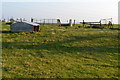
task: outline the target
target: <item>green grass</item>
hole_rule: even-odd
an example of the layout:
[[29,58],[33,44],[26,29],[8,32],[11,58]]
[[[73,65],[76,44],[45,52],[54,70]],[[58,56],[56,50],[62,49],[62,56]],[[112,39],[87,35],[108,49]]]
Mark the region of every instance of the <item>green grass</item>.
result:
[[73,27],[66,28],[62,27],[52,26],[41,26],[41,30],[40,32],[28,33],[23,33],[25,32],[19,33],[9,33],[10,27],[9,25],[3,25],[2,30],[2,48],[3,66],[2,73],[3,78],[117,78],[119,77],[118,70],[119,67],[118,62],[118,55],[119,57],[118,50],[118,31],[116,30],[102,29],[104,30],[98,29],[92,29],[82,28],[76,29]]

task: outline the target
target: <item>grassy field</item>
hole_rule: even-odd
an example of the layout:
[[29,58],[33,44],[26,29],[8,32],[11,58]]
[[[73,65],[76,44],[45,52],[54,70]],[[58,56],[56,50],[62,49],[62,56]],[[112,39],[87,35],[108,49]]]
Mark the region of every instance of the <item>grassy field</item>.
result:
[[118,50],[118,31],[116,30],[103,29],[103,30],[99,29],[83,28],[75,29],[75,27],[71,27],[67,28],[54,26],[41,26],[41,30],[40,32],[28,33],[23,33],[25,32],[19,33],[10,33],[10,26],[8,25],[4,25],[4,23],[1,30],[2,34],[2,48],[3,66],[2,73],[3,78],[117,78],[119,77],[118,70],[119,67],[118,62],[118,55],[119,57]]

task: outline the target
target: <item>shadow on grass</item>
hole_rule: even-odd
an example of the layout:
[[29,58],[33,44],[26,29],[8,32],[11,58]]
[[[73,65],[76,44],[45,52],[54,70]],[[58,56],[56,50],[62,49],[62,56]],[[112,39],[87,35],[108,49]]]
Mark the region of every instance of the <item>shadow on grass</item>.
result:
[[[101,36],[95,35],[91,35],[93,36],[87,36],[83,37],[77,36],[72,36],[72,39],[70,40],[59,41],[53,42],[44,43],[36,42],[2,42],[2,46],[3,44],[2,48],[5,49],[5,48],[10,49],[30,49],[41,50],[45,50],[54,51],[53,55],[54,54],[58,54],[54,52],[58,52],[62,53],[66,52],[69,53],[84,52],[82,53],[86,52],[89,53],[87,52],[92,53],[104,53],[102,52],[109,53],[118,53],[118,47],[115,45],[111,46],[107,45],[101,46],[84,46],[86,45],[82,46],[78,45],[79,46],[70,46],[69,43],[77,42],[78,41],[91,40],[104,37],[104,35],[99,35]],[[32,43],[37,43],[37,45],[32,45]],[[105,36],[106,38],[111,36]],[[69,45],[64,45],[64,44],[68,44]]]
[[10,31],[0,31],[0,33],[5,33],[8,34],[13,32]]
[[[6,48],[9,49],[7,48],[11,49],[15,48],[13,49],[29,49],[42,50],[46,50],[58,52],[57,51],[64,53],[65,52],[71,53],[82,52],[97,53],[104,53],[102,52],[111,53],[118,53],[118,48],[112,48],[105,46],[94,46],[96,47],[92,46],[93,47],[85,46],[70,46],[72,47],[65,46],[58,44],[47,44],[33,45],[14,45],[17,43],[11,42],[4,43],[3,41],[2,46],[3,44],[2,49]],[[58,53],[54,53],[52,54],[56,54]]]

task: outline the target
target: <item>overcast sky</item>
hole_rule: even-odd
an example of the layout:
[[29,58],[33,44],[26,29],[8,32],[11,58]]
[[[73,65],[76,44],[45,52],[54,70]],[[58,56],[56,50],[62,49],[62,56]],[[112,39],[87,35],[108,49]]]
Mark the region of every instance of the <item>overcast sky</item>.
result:
[[120,0],[2,0],[2,6],[0,2],[0,4],[2,8],[0,8],[0,12],[1,12],[3,18],[11,18],[9,17],[18,18],[23,18],[30,19],[32,17],[37,19],[41,19],[48,18],[46,19],[52,18],[56,19],[58,18],[62,20],[64,22],[68,20],[69,19],[74,19],[78,21],[83,21],[81,20],[90,21],[99,21],[100,19],[107,18],[113,18],[114,23],[117,23],[118,21],[118,1]]

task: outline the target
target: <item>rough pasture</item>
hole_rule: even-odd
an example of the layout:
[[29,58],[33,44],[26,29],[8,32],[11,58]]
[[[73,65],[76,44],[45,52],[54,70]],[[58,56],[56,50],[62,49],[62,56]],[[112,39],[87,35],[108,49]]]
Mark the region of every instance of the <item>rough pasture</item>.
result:
[[1,30],[2,34],[2,52],[3,70],[2,68],[3,74],[3,78],[118,78],[118,67],[119,69],[118,62],[118,55],[119,57],[118,50],[118,31],[116,30],[102,29],[104,30],[98,29],[89,29],[81,28],[75,29],[75,27],[66,28],[55,26],[41,26],[42,28],[40,32],[28,33],[11,33],[9,32],[10,26],[8,25],[4,25],[4,23]]

